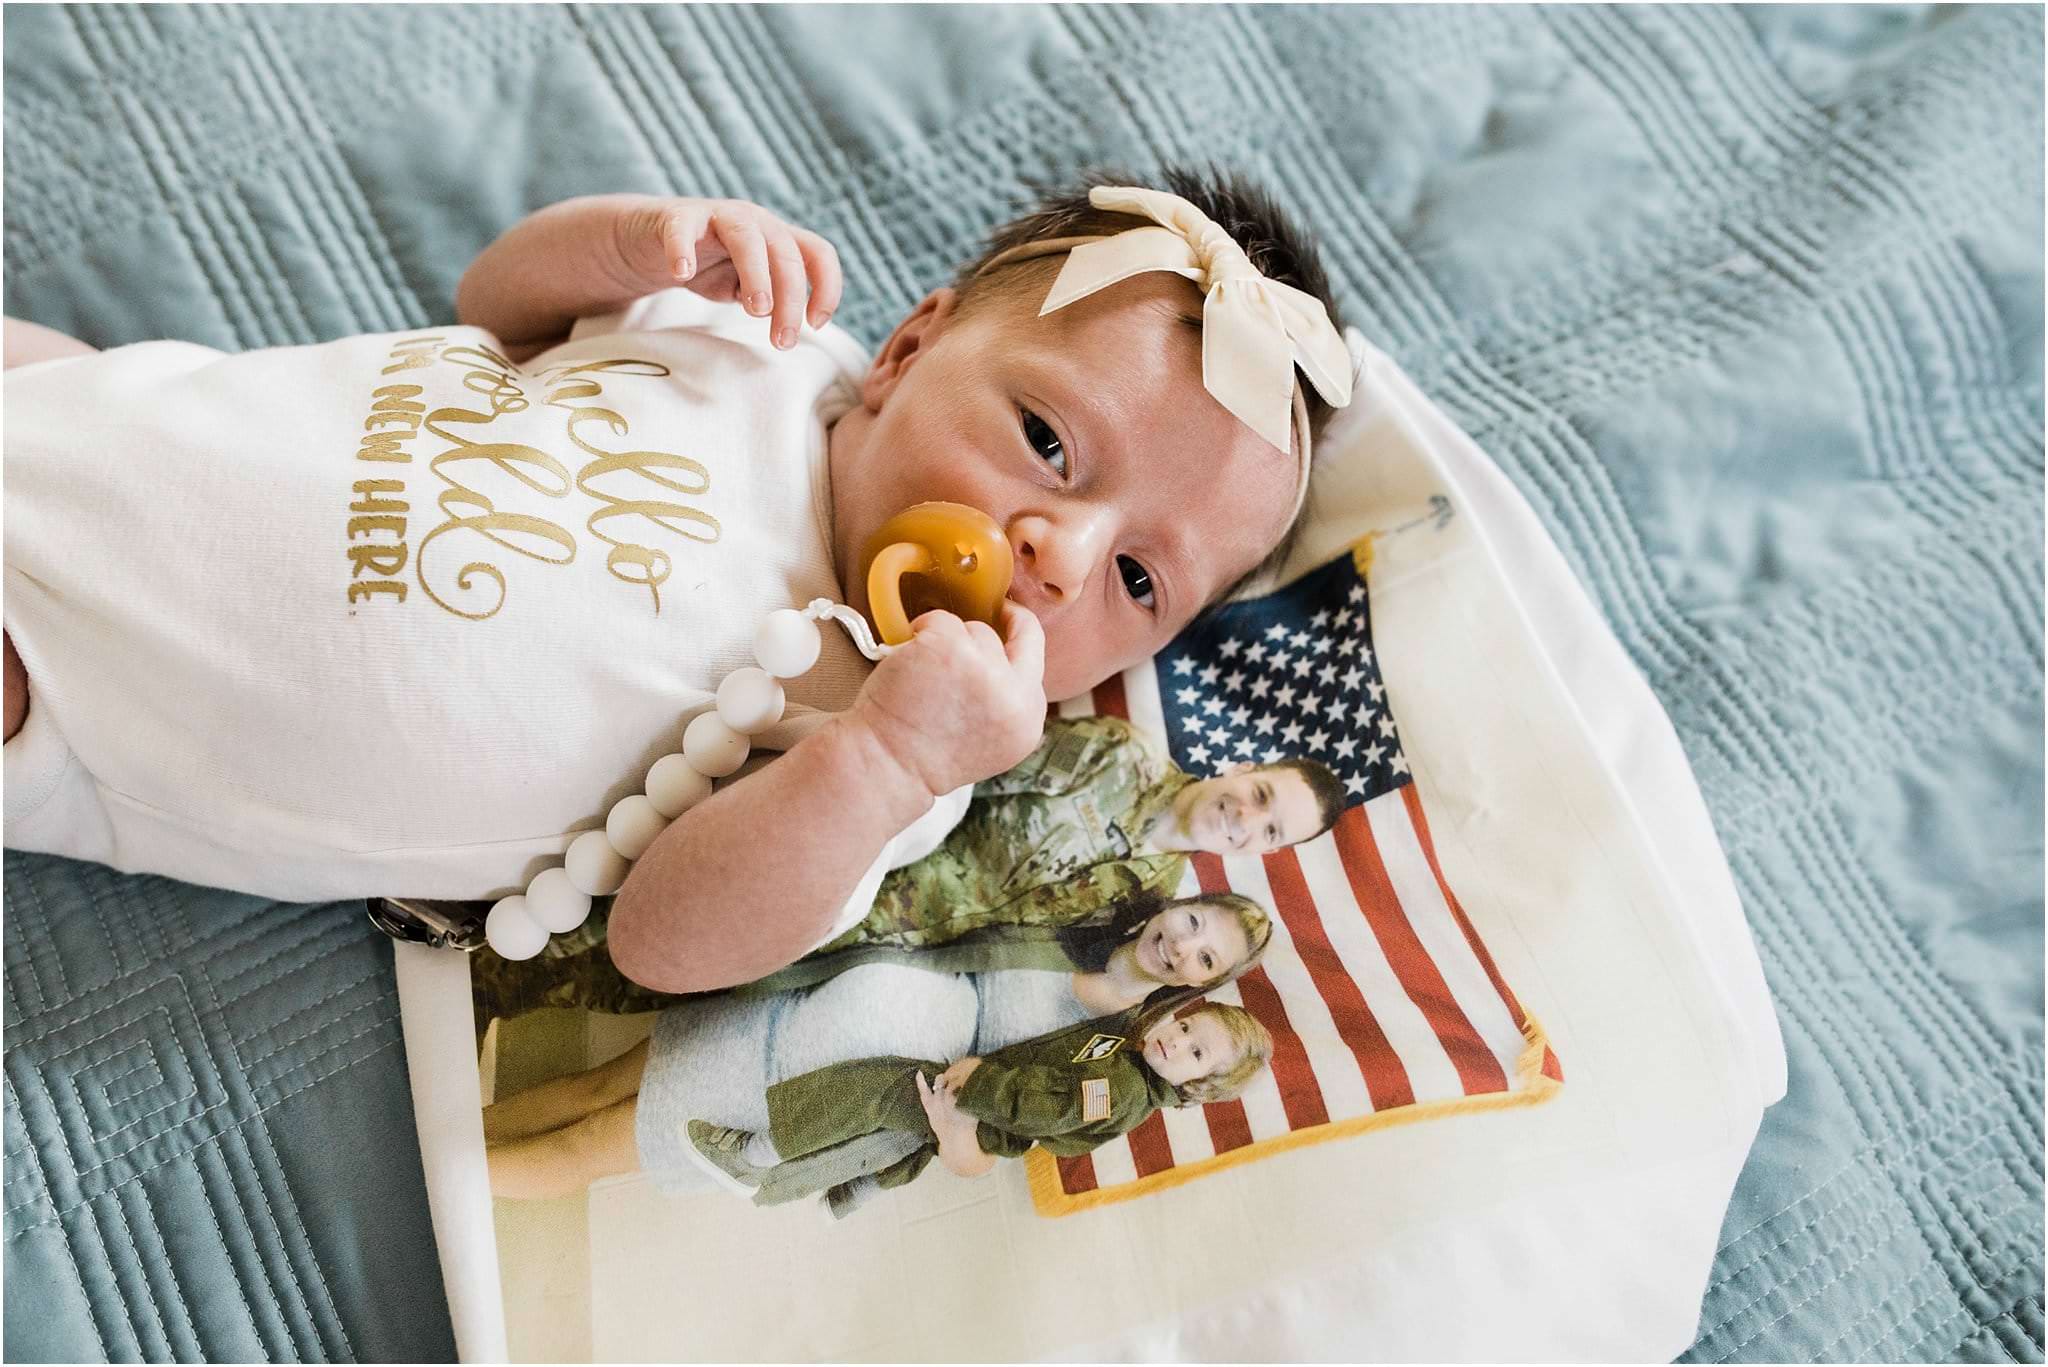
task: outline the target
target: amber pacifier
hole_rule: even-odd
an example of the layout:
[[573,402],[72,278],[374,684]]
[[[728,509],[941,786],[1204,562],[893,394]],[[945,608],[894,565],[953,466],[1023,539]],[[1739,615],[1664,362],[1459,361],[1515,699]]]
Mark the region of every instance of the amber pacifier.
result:
[[896,646],[912,637],[911,622],[926,611],[943,610],[997,627],[1013,573],[1012,551],[1003,530],[988,515],[965,505],[943,502],[918,503],[887,521],[869,540],[864,552],[869,611],[882,642]]

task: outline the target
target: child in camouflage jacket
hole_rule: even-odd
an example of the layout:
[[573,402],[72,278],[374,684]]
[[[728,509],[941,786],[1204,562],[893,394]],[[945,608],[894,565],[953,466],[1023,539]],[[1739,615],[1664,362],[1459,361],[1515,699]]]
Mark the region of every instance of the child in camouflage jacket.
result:
[[885,1187],[915,1179],[934,1156],[961,1176],[981,1176],[1001,1157],[1020,1157],[1036,1144],[1059,1156],[1078,1156],[1134,1128],[1163,1106],[1226,1100],[1237,1096],[1271,1057],[1271,1035],[1250,1014],[1234,1006],[1203,1001],[1182,1012],[1144,1007],[1089,1021],[949,1066],[893,1056],[856,1060],[824,1067],[773,1085],[766,1094],[771,1127],[759,1134],[689,1121],[690,1150],[717,1181],[768,1206],[823,1192],[835,1214],[846,1213],[835,1196],[857,1177],[874,1174]]

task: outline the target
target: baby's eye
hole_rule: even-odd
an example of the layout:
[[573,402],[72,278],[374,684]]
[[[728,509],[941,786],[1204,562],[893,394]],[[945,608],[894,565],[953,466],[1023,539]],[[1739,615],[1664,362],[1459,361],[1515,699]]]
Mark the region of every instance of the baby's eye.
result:
[[1279,840],[1277,827],[1269,825],[1266,829],[1266,840],[1271,844],[1277,844]]
[[1127,593],[1142,607],[1150,609],[1154,606],[1154,595],[1151,577],[1144,567],[1128,556],[1118,556],[1117,562]]
[[1187,1034],[1190,1028],[1186,1020],[1178,1021],[1179,1028],[1183,1034]]
[[1031,410],[1020,408],[1021,425],[1025,436],[1035,453],[1047,462],[1060,477],[1066,477],[1067,459],[1060,439],[1047,423]]
[[1192,1053],[1193,1061],[1200,1063],[1204,1057],[1204,1051],[1198,1046],[1193,1049]]
[[1201,964],[1205,972],[1214,970],[1214,957],[1205,952],[1201,957]]
[[1191,931],[1199,929],[1199,920],[1195,913],[1190,912],[1188,915],[1189,927]]

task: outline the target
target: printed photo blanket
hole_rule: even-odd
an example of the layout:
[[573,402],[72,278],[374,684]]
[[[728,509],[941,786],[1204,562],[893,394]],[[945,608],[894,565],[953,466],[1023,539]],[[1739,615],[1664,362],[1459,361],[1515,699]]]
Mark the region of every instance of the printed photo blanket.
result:
[[[1348,804],[1330,833],[1264,856],[1196,855],[1180,893],[1234,891],[1276,911],[1274,940],[1259,966],[1210,997],[1243,1006],[1269,1028],[1276,1042],[1272,1065],[1239,1100],[1165,1110],[1089,1155],[1056,1159],[1039,1149],[1029,1156],[1032,1191],[1040,1212],[1054,1216],[1133,1196],[1289,1148],[1407,1121],[1547,1100],[1564,1078],[1559,1059],[1502,976],[1442,872],[1373,650],[1367,585],[1374,536],[1271,595],[1231,605],[1198,623],[1158,656],[1062,708],[1064,715],[1107,714],[1124,718],[1167,747],[1179,767],[1204,777],[1239,762],[1305,755],[1329,765],[1343,782]],[[1403,532],[1452,517],[1448,499]]]

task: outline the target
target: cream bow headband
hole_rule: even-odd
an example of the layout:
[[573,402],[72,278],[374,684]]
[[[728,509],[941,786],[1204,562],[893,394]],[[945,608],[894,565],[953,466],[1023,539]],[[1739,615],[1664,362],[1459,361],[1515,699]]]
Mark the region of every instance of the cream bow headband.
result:
[[1298,460],[1297,509],[1306,492],[1309,452],[1308,427],[1293,375],[1297,364],[1323,399],[1336,408],[1349,404],[1353,369],[1344,341],[1323,305],[1308,293],[1265,277],[1231,236],[1193,204],[1177,195],[1140,187],[1094,187],[1088,196],[1093,207],[1149,218],[1161,226],[1135,228],[1111,235],[1061,238],[1023,244],[991,259],[983,270],[1061,251],[1070,253],[1040,311],[1041,316],[1134,275],[1165,270],[1191,280],[1203,290],[1203,384],[1225,409],[1273,446],[1287,451],[1292,419]]

